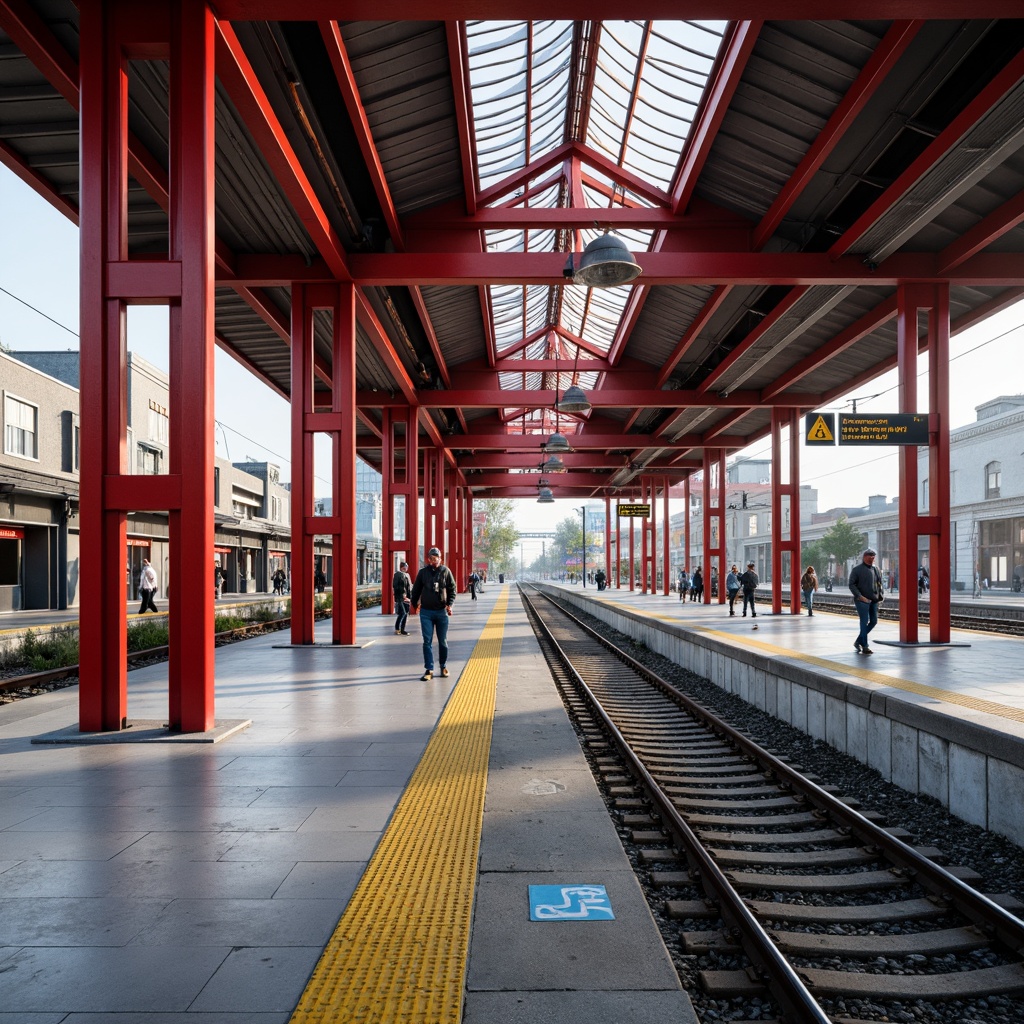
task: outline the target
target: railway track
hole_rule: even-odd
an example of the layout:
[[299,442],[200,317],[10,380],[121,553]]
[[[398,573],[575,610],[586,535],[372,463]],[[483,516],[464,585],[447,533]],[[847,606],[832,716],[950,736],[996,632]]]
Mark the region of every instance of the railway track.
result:
[[646,844],[640,855],[652,883],[667,895],[666,909],[681,925],[679,943],[699,966],[699,982],[710,999],[762,1001],[750,1017],[765,1020],[766,998],[786,1021],[813,1022],[858,1019],[850,1009],[887,1000],[936,1006],[1024,993],[1024,925],[1019,902],[1005,896],[984,896],[970,885],[971,872],[940,864],[941,850],[909,846],[906,831],[884,827],[870,810],[863,811],[762,747],[641,665],[545,596],[523,595],[559,684],[634,841]]

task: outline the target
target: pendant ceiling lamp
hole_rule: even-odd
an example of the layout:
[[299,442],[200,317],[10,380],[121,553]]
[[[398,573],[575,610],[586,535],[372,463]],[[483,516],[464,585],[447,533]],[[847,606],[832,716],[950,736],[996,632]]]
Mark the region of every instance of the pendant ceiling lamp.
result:
[[538,494],[537,503],[554,503],[555,499],[551,490],[549,487],[539,487]]
[[600,288],[617,286],[630,283],[638,277],[642,271],[635,258],[621,239],[607,231],[587,244],[580,259],[579,266],[572,269],[571,275],[573,283]]

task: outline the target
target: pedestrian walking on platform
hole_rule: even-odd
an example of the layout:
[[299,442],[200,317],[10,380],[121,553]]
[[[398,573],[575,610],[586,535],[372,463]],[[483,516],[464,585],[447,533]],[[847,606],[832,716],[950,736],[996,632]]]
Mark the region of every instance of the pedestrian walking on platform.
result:
[[800,580],[800,588],[803,594],[805,603],[808,610],[808,617],[813,616],[813,601],[814,595],[818,588],[818,580],[813,566],[809,564]]
[[395,625],[395,634],[405,636],[409,635],[406,629],[408,615],[410,610],[412,582],[408,572],[408,562],[402,560],[393,578],[393,590],[395,601],[396,618]]
[[692,574],[691,583],[691,602],[700,602],[702,599],[704,587],[702,568],[698,567]]
[[433,650],[433,636],[436,630],[438,645],[438,661],[441,677],[449,677],[449,671],[446,666],[448,655],[447,633],[448,625],[456,595],[456,585],[454,577],[449,568],[442,564],[440,549],[432,546],[427,553],[427,564],[419,570],[411,592],[411,610],[413,614],[419,613],[423,646],[424,672],[420,679],[427,681],[433,678],[434,659]]
[[155,602],[155,594],[158,588],[158,583],[156,571],[151,565],[148,559],[143,558],[140,582],[141,603],[139,613],[140,615],[148,611],[158,612]]
[[868,634],[874,629],[878,619],[878,606],[884,599],[881,575],[874,563],[876,552],[872,547],[863,551],[862,562],[854,568],[849,577],[849,587],[853,595],[860,622],[860,631],[854,644],[856,652],[869,655],[873,653],[868,644]]
[[684,568],[680,570],[678,585],[680,598],[680,601],[685,601],[690,587],[690,578],[687,570]]
[[726,578],[726,586],[729,609],[730,616],[734,616],[735,612],[734,605],[736,597],[741,588],[737,565],[733,564]]
[[746,618],[748,603],[753,618],[757,616],[755,604],[755,598],[756,590],[759,585],[759,577],[755,570],[755,562],[749,561],[745,571],[740,575],[739,580],[743,593],[742,615]]

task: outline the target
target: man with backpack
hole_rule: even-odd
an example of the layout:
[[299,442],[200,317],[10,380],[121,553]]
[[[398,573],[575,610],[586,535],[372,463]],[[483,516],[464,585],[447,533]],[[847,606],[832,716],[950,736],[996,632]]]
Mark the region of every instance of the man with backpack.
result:
[[438,644],[438,659],[441,677],[449,677],[449,671],[446,666],[448,655],[447,635],[448,623],[456,595],[456,583],[451,570],[442,563],[440,549],[431,546],[427,555],[427,564],[419,570],[411,592],[411,613],[419,614],[423,644],[424,672],[420,679],[427,682],[433,678],[434,657],[433,652],[433,636],[436,630]]

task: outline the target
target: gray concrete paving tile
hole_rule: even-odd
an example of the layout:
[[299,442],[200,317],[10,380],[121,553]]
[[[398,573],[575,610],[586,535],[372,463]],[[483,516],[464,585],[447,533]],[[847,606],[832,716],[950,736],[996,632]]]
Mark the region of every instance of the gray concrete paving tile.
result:
[[[73,1013],[55,1018],[61,1024],[289,1024],[291,1012],[248,1012],[243,1016],[229,1011],[201,1013],[187,1011],[183,1013],[111,1013],[85,1014]],[[26,1016],[9,1024],[49,1024],[51,1020]],[[1,1013],[0,1024],[8,1024]]]
[[339,908],[347,904],[365,870],[365,862],[350,861],[346,862],[320,862],[300,863],[295,865],[274,895],[274,899],[326,899],[338,901]]
[[0,1024],[64,1024],[69,1019],[64,1012],[48,1013],[28,1013],[20,1012],[14,1014],[0,1011]]
[[111,898],[0,898],[0,946],[124,946],[142,931],[168,904],[167,900]]
[[193,1011],[231,1010],[237,1014],[271,1011],[289,1011],[294,1009],[309,977],[322,952],[321,945],[310,947],[259,947],[233,951],[191,1005]]
[[352,789],[335,785],[334,787],[271,787],[265,790],[252,806],[257,807],[290,806],[323,809],[339,807],[345,808],[357,822],[364,813],[374,817],[381,807],[396,802],[403,792],[403,786]]
[[351,787],[344,791],[355,797],[365,794],[381,794],[370,801],[359,804],[334,803],[327,806],[312,809],[297,831],[303,833],[318,831],[381,831],[386,825],[401,794],[401,790],[395,788]]
[[[531,989],[588,990],[600,979],[600,990],[679,990],[678,976],[657,931],[634,873],[629,869],[616,871],[487,873],[480,875],[474,907],[472,941],[467,973],[467,991],[519,990],[528,977]],[[605,884],[616,917],[614,921],[529,922],[529,884]]]
[[96,831],[77,833],[70,824],[67,831],[35,831],[11,829],[0,832],[0,857],[4,860],[104,861],[113,857],[144,836],[145,831],[125,832],[113,831],[106,833]]
[[323,861],[367,861],[380,839],[380,832],[314,832],[305,833],[247,833],[240,836],[238,842],[225,854],[220,863],[229,863],[233,861],[280,865],[284,863]]
[[79,1011],[186,1011],[229,953],[230,949],[210,947],[183,948],[126,946],[115,948],[108,947],[24,949],[4,962],[4,969],[0,974],[0,1003],[8,1012]]
[[169,861],[173,859],[184,861],[216,861],[229,851],[241,834],[234,832],[198,832],[177,831],[173,832],[151,832],[123,850],[113,859],[114,863],[129,861]]
[[136,806],[50,808],[21,825],[15,825],[3,832],[0,836],[13,835],[23,830],[38,833],[50,830],[54,832],[72,832],[84,836],[94,833],[112,832],[121,834],[132,832],[143,834],[150,831],[256,831],[280,829],[296,830],[302,823],[308,811],[285,807],[263,808],[204,806],[177,804],[169,806]]
[[380,769],[354,770],[348,771],[339,783],[339,788],[369,787],[376,788],[404,787],[408,782],[416,765],[411,765],[407,768],[390,770]]
[[4,880],[4,897],[100,897],[115,896],[161,898],[226,898],[271,899],[292,866],[288,862],[268,860],[264,862],[223,861],[155,862],[26,861]]
[[550,813],[573,810],[604,811],[605,805],[591,772],[578,753],[576,758],[557,763],[548,763],[489,770],[484,811],[514,811],[529,813],[541,810]]
[[480,871],[590,872],[620,869],[626,866],[624,851],[616,833],[610,826],[607,810],[583,811],[570,808],[531,813],[486,813],[480,849]]
[[592,988],[585,991],[567,992],[540,992],[525,990],[510,992],[468,992],[465,1001],[463,1024],[571,1024],[665,1024],[668,1020],[675,1024],[698,1024],[698,1018],[686,993],[660,991],[614,992],[600,991]]
[[130,941],[135,945],[187,946],[192,945],[241,947],[258,945],[272,935],[276,947],[324,945],[332,933],[343,909],[336,900],[276,898],[272,900],[196,899],[180,899],[164,905]]

